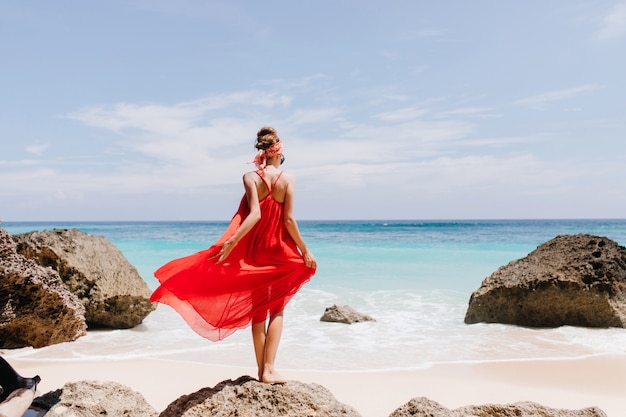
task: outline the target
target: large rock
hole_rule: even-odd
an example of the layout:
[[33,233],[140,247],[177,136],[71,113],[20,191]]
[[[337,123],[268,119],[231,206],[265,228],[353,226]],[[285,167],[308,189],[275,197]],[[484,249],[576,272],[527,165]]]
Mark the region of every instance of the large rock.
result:
[[149,300],[151,292],[143,279],[115,245],[102,237],[87,234],[76,229],[64,230],[55,229],[50,231],[36,231],[14,236],[18,252],[44,266],[49,266],[56,270],[65,284],[72,293],[76,294],[85,306],[87,324],[91,327],[130,328],[140,324],[145,317],[156,308]]
[[512,404],[502,405],[479,405],[462,407],[452,410],[446,408],[436,402],[424,397],[412,399],[407,403],[395,410],[389,417],[495,417],[493,416],[503,417],[608,417],[600,408],[592,407],[579,410],[554,409],[532,402],[520,402]]
[[554,327],[565,325],[592,327],[626,327],[626,249],[608,238],[583,234],[559,236],[541,245],[526,257],[512,262],[500,268],[482,282],[482,286],[471,295],[465,318],[465,323],[494,322],[534,327]]
[[271,385],[259,382],[248,376],[243,376],[234,381],[230,380],[224,381],[212,388],[204,388],[192,394],[183,396],[169,405],[160,415],[160,417],[203,417],[208,416],[231,417],[251,416],[258,417],[302,416],[329,417],[360,417],[359,413],[351,407],[338,402],[326,388],[316,384],[306,384],[295,381],[290,381],[284,384]]
[[104,416],[115,417],[156,417],[158,413],[145,399],[142,395],[121,384],[114,382],[84,381],[66,383],[61,389],[47,393],[35,399],[33,404],[39,408],[50,409],[45,415],[49,417],[100,417]]
[[37,348],[58,343],[72,341],[86,334],[86,326],[84,316],[85,310],[78,298],[67,289],[56,271],[50,268],[45,268],[16,253],[16,247],[10,234],[0,228],[0,348],[19,348],[29,346]]
[[375,321],[373,318],[365,314],[360,313],[351,307],[347,305],[341,306],[334,305],[326,308],[324,314],[321,316],[320,321],[329,322],[335,322],[347,324],[351,324],[356,322]]

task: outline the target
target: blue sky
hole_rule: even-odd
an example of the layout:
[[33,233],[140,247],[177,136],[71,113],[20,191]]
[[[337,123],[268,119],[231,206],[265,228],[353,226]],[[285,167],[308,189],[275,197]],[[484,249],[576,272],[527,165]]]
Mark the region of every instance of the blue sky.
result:
[[200,0],[0,1],[0,220],[227,220],[232,215],[243,192],[241,175],[252,168],[255,133],[263,125],[275,126],[285,145],[286,169],[297,176],[296,214],[299,219],[473,219],[518,218],[624,218],[626,205],[626,1],[482,1],[204,1]]

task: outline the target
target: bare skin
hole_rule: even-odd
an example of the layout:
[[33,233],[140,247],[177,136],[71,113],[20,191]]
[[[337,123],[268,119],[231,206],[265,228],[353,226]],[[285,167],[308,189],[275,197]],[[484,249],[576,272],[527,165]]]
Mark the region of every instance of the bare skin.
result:
[[256,359],[258,368],[258,379],[263,382],[272,384],[285,382],[284,378],[274,369],[274,365],[283,327],[283,314],[282,312],[270,317],[266,328],[266,321],[256,323],[252,325],[252,333]]
[[[274,365],[283,327],[283,311],[270,316],[268,320],[252,324],[252,335],[258,369],[258,375],[259,381],[272,384],[285,382],[284,378],[276,371]],[[233,236],[223,244],[222,248],[216,255],[219,264],[225,260],[242,237],[246,235],[261,218],[260,201],[267,197],[269,191],[261,178],[254,171],[244,174],[243,181],[250,212]],[[276,183],[272,191],[272,196],[277,203],[282,203],[284,208],[284,215],[283,220],[289,234],[295,242],[302,255],[307,267],[316,268],[317,266],[315,257],[308,249],[300,233],[297,222],[294,216],[294,206],[295,178],[287,173],[283,173]],[[280,173],[280,156],[267,158],[267,165],[263,171],[268,184],[273,184]]]

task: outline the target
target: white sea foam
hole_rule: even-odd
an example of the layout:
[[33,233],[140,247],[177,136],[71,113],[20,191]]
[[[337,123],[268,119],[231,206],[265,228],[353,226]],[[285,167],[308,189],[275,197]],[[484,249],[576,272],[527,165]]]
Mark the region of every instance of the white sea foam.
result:
[[[285,325],[277,365],[283,369],[346,370],[402,369],[423,367],[433,363],[562,358],[571,358],[601,354],[626,352],[626,329],[590,329],[565,326],[554,329],[534,329],[498,324],[463,324],[470,292],[480,285],[480,281],[499,266],[525,255],[539,244],[558,234],[587,232],[608,235],[623,245],[626,240],[626,221],[501,221],[497,222],[466,222],[365,224],[350,222],[302,224],[302,230],[321,264],[318,272],[291,301],[285,312]],[[40,349],[4,350],[2,355],[41,360],[104,360],[122,358],[155,358],[249,367],[255,366],[250,329],[241,330],[217,344],[195,334],[171,308],[160,304],[158,309],[147,317],[141,326],[126,330],[95,330],[74,342],[55,345]],[[127,224],[89,224],[79,226],[87,232],[105,236],[118,245],[152,288],[156,285],[151,272],[167,260],[202,248],[222,231],[224,224],[180,223],[131,223]],[[347,304],[377,320],[349,325],[319,322],[324,309],[334,304]],[[14,225],[11,234],[44,227],[30,225]],[[46,228],[71,226],[46,224]]]
[[[424,294],[397,291],[353,292],[344,295],[305,288],[292,301],[286,310],[284,331],[279,354],[279,366],[285,369],[345,370],[372,370],[418,368],[434,363],[561,358],[570,358],[609,353],[624,353],[626,349],[626,329],[593,329],[570,327],[551,329],[533,329],[497,324],[481,324],[467,325],[462,322],[467,302],[457,293],[435,291]],[[254,367],[254,359],[249,329],[239,331],[221,342],[214,343],[202,338],[191,331],[175,312],[167,306],[160,306],[157,310],[145,319],[143,324],[133,329],[92,331],[75,342],[59,344],[40,349],[20,349],[4,352],[7,356],[24,357],[33,360],[97,360],[147,358],[190,361],[213,364]],[[349,304],[358,310],[374,317],[377,321],[349,324],[319,322],[324,308],[333,304]]]

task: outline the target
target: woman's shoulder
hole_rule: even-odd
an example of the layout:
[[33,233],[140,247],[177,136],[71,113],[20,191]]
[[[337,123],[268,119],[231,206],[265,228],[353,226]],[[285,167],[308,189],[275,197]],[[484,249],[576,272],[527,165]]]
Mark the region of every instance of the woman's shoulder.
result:
[[290,181],[295,180],[295,176],[294,175],[290,173],[285,171],[281,171],[281,178],[283,178]]
[[243,181],[246,182],[251,181],[256,182],[257,178],[259,178],[260,173],[257,171],[250,171],[243,174]]
[[282,183],[283,186],[286,186],[290,184],[295,184],[295,176],[292,174],[285,171],[281,171],[280,176],[279,180],[278,178],[278,183]]
[[292,174],[281,170],[276,172],[268,173],[262,170],[255,170],[244,173],[243,178],[244,182],[253,182],[257,183],[264,182],[281,184],[284,186],[295,183],[295,176]]

